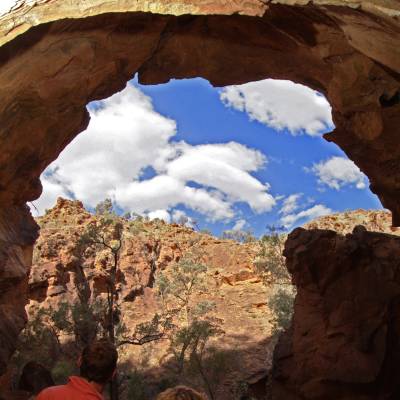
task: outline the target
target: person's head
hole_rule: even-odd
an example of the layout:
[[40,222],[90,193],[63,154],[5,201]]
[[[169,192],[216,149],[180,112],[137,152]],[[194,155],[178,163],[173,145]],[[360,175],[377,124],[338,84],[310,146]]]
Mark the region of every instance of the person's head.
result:
[[103,385],[111,380],[116,369],[118,354],[114,345],[107,340],[103,339],[101,340],[96,340],[86,347],[85,347],[79,360],[80,376],[86,379],[90,382],[94,382]]
[[42,390],[46,388],[54,385],[54,382],[50,372],[43,366],[35,361],[32,361],[27,363],[24,367],[19,381],[18,388],[25,391],[29,392],[35,395],[39,394]]
[[183,386],[179,386],[172,388],[168,389],[158,395],[156,400],[207,400],[206,396],[190,388]]

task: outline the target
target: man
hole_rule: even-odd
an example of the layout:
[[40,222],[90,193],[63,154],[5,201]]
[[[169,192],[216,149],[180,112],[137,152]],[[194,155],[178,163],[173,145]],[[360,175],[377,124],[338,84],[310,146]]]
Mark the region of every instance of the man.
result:
[[54,382],[50,372],[42,365],[34,361],[29,361],[24,367],[18,385],[18,389],[28,392],[32,395],[32,399],[36,396],[43,390],[48,387],[54,386]]
[[115,373],[118,356],[115,346],[106,340],[98,340],[86,347],[83,351],[78,363],[80,370],[80,376],[71,376],[68,383],[66,385],[50,387],[41,392],[35,400],[103,400],[102,393],[106,384],[112,379]]

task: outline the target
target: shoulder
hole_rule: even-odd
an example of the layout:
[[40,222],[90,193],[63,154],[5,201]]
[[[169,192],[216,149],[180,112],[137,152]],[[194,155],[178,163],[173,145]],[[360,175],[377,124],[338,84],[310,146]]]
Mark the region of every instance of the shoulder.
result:
[[65,385],[60,385],[62,386],[53,386],[45,389],[41,392],[39,394],[36,398],[36,400],[52,400],[57,398],[55,396],[65,391]]

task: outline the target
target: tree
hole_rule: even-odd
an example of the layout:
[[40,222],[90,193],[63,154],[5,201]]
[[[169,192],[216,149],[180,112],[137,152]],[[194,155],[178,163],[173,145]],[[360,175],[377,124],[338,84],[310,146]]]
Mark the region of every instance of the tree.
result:
[[179,216],[176,220],[176,223],[180,225],[186,225],[190,221],[188,216],[184,214],[180,215]]
[[[206,290],[205,280],[206,266],[201,263],[199,255],[193,250],[173,266],[169,274],[160,273],[157,280],[158,290],[163,309],[176,322],[174,330],[170,336],[170,346],[169,351],[172,357],[172,368],[178,376],[194,374],[200,376],[201,380],[211,399],[215,400],[215,385],[220,382],[216,369],[211,369],[212,360],[216,361],[220,355],[216,348],[210,345],[212,339],[222,335],[221,320],[212,316],[211,312],[216,307],[214,303],[207,301],[196,301],[195,296]],[[210,370],[215,372],[210,374]]]
[[163,308],[167,314],[176,315],[185,318],[186,325],[190,324],[194,316],[192,310],[194,306],[193,301],[193,294],[197,291],[206,290],[204,277],[207,267],[198,261],[193,253],[190,253],[185,256],[177,263],[173,265],[170,276],[163,273],[158,274],[157,284],[159,295],[162,301]]
[[44,309],[39,309],[27,323],[24,329],[19,336],[16,351],[13,357],[13,364],[19,369],[29,361],[36,360],[45,366],[50,369],[54,367],[54,360],[58,359],[62,353],[62,348],[59,339],[58,333],[54,328],[54,327],[47,323],[47,316]]
[[[110,199],[107,199],[96,206],[96,213],[98,217],[95,222],[89,224],[85,232],[80,238],[77,248],[82,259],[89,249],[95,252],[104,251],[106,255],[104,268],[106,273],[106,285],[107,289],[106,298],[106,305],[101,323],[110,341],[118,347],[126,344],[135,345],[142,345],[151,341],[158,340],[163,337],[168,326],[168,319],[164,319],[157,315],[149,322],[138,325],[134,332],[130,332],[126,327],[121,317],[117,286],[120,266],[120,261],[121,251],[123,247],[124,229],[124,218],[119,217],[114,210]],[[144,245],[143,250],[149,257],[152,274],[154,274],[157,266],[156,263],[160,252],[161,244],[157,240],[149,255],[150,250]],[[116,376],[110,387],[110,396],[112,400],[118,399],[118,381]]]
[[110,198],[107,198],[97,204],[95,208],[95,214],[104,216],[105,215],[115,215],[114,208],[112,201]]
[[265,283],[272,284],[291,285],[291,277],[286,267],[286,262],[283,253],[286,237],[283,233],[284,228],[282,227],[268,226],[268,234],[264,235],[259,241],[260,249],[256,257],[254,264],[258,273],[262,276]]
[[[171,322],[168,316],[157,314],[148,321],[136,325],[134,329],[127,328],[120,310],[119,287],[121,274],[120,267],[120,260],[126,236],[134,235],[136,240],[142,243],[142,249],[150,266],[151,273],[146,286],[152,286],[161,249],[161,241],[147,232],[145,238],[142,234],[144,223],[141,218],[128,221],[123,217],[118,216],[113,208],[111,200],[107,199],[96,206],[97,217],[86,226],[76,243],[74,252],[79,262],[74,263],[75,273],[74,281],[77,297],[73,302],[60,302],[57,307],[39,308],[33,315],[22,334],[18,353],[15,359],[19,367],[25,360],[24,355],[40,360],[49,368],[57,367],[57,374],[61,375],[65,371],[70,370],[69,365],[74,364],[78,355],[87,344],[97,337],[107,337],[118,347],[132,345],[140,346],[164,338],[170,328]],[[107,293],[93,298],[87,274],[87,261],[100,256]],[[111,390],[111,399],[118,399],[118,381],[114,380]],[[132,224],[140,225],[134,233],[131,229]]]
[[[58,382],[61,382],[69,375],[67,374],[75,369],[76,360],[83,347],[90,343],[96,336],[99,330],[99,323],[100,319],[98,314],[101,310],[101,306],[98,307],[97,301],[93,304],[87,304],[62,302],[55,308],[51,307],[38,309],[29,320],[25,328],[20,335],[16,352],[12,363],[19,369],[27,362],[33,360],[39,361],[47,368],[52,371]],[[65,340],[66,337],[73,337],[72,341]]]
[[228,239],[236,241],[240,243],[249,243],[254,242],[257,240],[256,239],[251,231],[247,231],[235,229],[231,230],[226,230],[222,232],[222,238],[224,239]]
[[272,332],[276,335],[290,326],[293,313],[293,307],[296,291],[291,281],[291,275],[287,269],[285,259],[283,255],[284,245],[286,238],[283,227],[278,227],[270,226],[268,229],[268,234],[264,235],[259,241],[260,249],[254,263],[256,269],[267,285],[272,287],[273,294],[270,296],[267,303],[272,313],[272,317],[270,321],[272,325]]
[[90,247],[95,250],[104,249],[109,252],[108,263],[105,267],[107,274],[106,278],[107,294],[107,312],[103,322],[109,338],[112,343],[115,343],[115,329],[118,322],[119,311],[117,307],[118,294],[116,289],[117,275],[119,268],[120,253],[123,241],[123,225],[118,218],[107,214],[107,216],[103,216],[97,221],[89,225],[85,233],[81,236],[79,246],[83,254]]
[[173,355],[180,375],[184,373],[188,376],[194,377],[199,376],[204,387],[212,400],[216,399],[216,390],[227,370],[232,365],[228,357],[228,353],[220,350],[211,344],[213,339],[224,334],[220,326],[221,320],[209,318],[195,319],[189,326],[179,329],[173,337],[171,341],[170,350]]

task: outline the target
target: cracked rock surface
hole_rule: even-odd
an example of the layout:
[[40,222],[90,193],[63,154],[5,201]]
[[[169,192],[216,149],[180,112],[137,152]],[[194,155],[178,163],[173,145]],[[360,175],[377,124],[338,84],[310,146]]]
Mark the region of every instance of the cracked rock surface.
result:
[[396,365],[400,362],[400,319],[400,238],[396,235],[367,231],[364,226],[356,226],[351,234],[343,235],[330,230],[307,230],[299,228],[292,232],[287,240],[284,253],[287,259],[287,265],[297,289],[294,318],[291,329],[281,337],[274,354],[273,380],[271,385],[273,398],[293,400],[308,399],[350,399],[354,400],[377,399],[397,399],[400,389]]

